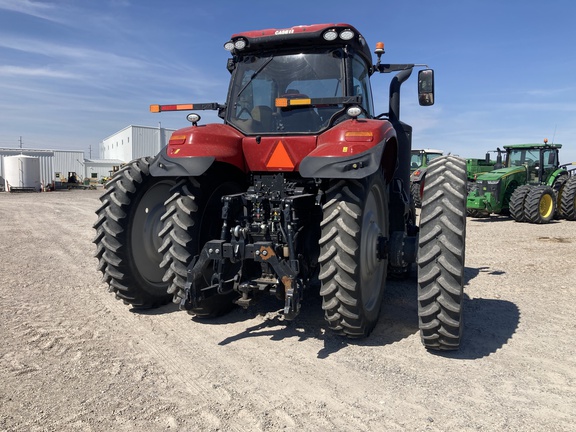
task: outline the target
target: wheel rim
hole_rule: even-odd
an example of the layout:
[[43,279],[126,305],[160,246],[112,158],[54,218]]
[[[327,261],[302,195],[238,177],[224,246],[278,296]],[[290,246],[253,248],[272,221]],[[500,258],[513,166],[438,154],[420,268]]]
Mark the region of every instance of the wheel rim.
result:
[[378,185],[374,185],[371,189],[366,201],[362,221],[362,230],[360,250],[360,273],[362,300],[365,311],[371,311],[375,307],[377,302],[383,281],[385,269],[387,264],[382,260],[377,259],[378,238],[384,233],[385,223],[383,190]]
[[158,235],[162,227],[161,217],[165,211],[164,202],[169,196],[169,192],[174,183],[173,181],[165,180],[153,184],[142,196],[136,207],[134,215],[131,233],[131,244],[133,249],[132,254],[135,265],[140,275],[147,283],[161,287],[168,285],[161,281],[165,271],[159,267],[162,260],[162,256],[158,251],[161,245],[161,239]]
[[539,207],[540,215],[544,218],[546,218],[550,216],[553,210],[553,201],[552,197],[548,194],[546,192],[541,198],[539,203]]

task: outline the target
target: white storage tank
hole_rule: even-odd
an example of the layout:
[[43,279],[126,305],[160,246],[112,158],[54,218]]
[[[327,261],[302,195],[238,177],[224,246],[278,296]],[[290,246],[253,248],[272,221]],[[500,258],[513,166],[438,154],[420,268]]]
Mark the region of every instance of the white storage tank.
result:
[[40,162],[39,158],[25,155],[16,155],[12,156],[5,156],[3,159],[3,168],[5,183],[5,187],[7,191],[24,191],[28,190],[41,191],[40,168]]

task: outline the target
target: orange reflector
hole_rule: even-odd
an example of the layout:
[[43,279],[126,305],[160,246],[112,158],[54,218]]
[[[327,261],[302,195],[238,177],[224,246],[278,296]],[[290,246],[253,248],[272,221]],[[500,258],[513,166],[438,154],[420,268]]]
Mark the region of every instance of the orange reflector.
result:
[[345,134],[345,140],[348,141],[364,142],[373,140],[373,132],[369,131],[347,131]]
[[173,135],[170,137],[169,144],[172,145],[180,145],[185,143],[187,136],[188,135]]
[[282,141],[279,141],[276,147],[272,153],[266,165],[267,168],[294,169],[294,165]]
[[150,105],[150,112],[156,113],[160,112],[160,106],[158,105]]
[[275,106],[278,107],[282,108],[283,107],[287,107],[288,105],[288,99],[286,98],[276,98],[275,101]]

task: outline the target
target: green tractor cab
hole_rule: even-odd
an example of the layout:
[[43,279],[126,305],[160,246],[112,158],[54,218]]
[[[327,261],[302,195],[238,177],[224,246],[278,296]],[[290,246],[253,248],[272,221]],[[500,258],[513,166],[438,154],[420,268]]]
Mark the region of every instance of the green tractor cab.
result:
[[467,199],[467,211],[469,216],[476,217],[486,217],[492,214],[508,214],[518,222],[544,223],[550,222],[554,217],[566,217],[562,209],[562,193],[567,182],[571,177],[565,165],[559,165],[559,151],[562,144],[548,144],[546,139],[543,144],[521,144],[504,146],[506,153],[505,162],[501,168],[476,176],[476,182],[470,189]]

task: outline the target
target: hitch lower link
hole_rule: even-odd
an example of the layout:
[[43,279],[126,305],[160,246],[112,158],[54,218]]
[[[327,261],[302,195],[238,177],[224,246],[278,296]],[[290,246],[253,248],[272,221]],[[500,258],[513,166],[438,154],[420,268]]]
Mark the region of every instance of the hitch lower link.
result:
[[[221,240],[213,240],[206,243],[200,254],[193,259],[187,270],[187,280],[184,287],[185,296],[181,300],[179,309],[188,310],[199,307],[207,291],[216,290],[215,295],[222,295],[236,290],[242,297],[235,302],[246,309],[251,304],[250,291],[258,290],[261,284],[259,280],[241,282],[242,274],[242,265],[233,278],[224,281],[221,277],[226,261],[233,263],[241,262],[245,259],[252,259],[257,262],[267,263],[271,266],[278,277],[278,280],[268,280],[266,284],[279,283],[284,292],[284,298],[285,302],[283,311],[285,319],[290,320],[295,318],[299,314],[303,285],[296,276],[298,272],[298,261],[293,261],[290,266],[285,259],[280,259],[276,253],[271,242],[256,242],[252,244],[246,244],[242,241],[232,243]],[[209,285],[201,286],[210,264],[215,269]]]

